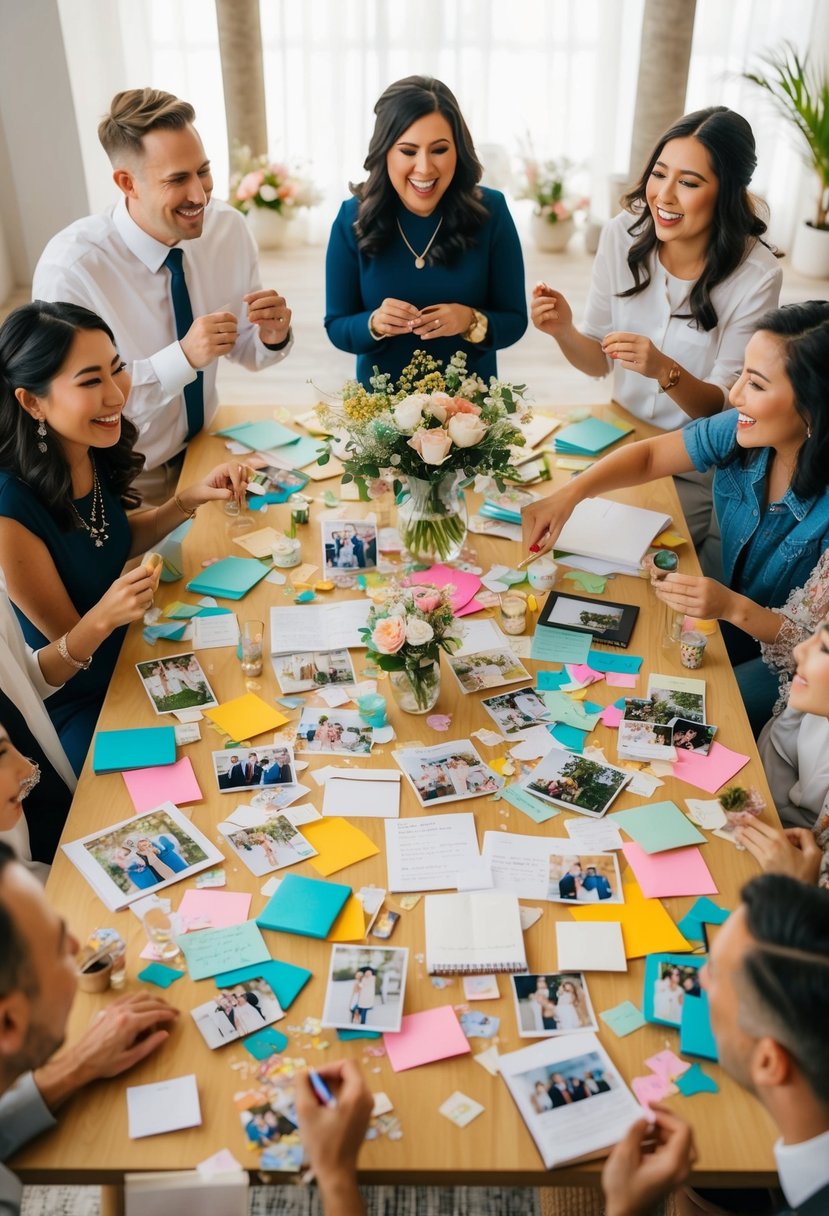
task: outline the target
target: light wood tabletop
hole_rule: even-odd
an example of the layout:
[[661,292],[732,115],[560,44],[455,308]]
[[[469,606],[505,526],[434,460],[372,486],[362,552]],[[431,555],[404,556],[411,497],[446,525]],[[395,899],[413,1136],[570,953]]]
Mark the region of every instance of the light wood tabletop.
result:
[[[368,1041],[340,1043],[333,1029],[317,1037],[290,1029],[322,1014],[331,944],[282,933],[263,934],[274,957],[310,967],[314,975],[277,1027],[290,1036],[285,1055],[304,1058],[313,1066],[346,1055],[361,1061],[370,1089],[389,1094],[403,1131],[401,1140],[381,1136],[363,1147],[359,1169],[363,1182],[448,1185],[549,1185],[597,1181],[598,1163],[547,1171],[502,1079],[491,1076],[469,1055],[395,1074],[386,1057],[367,1054]],[[183,1012],[168,1044],[126,1077],[99,1083],[79,1095],[60,1113],[58,1128],[32,1143],[9,1164],[26,1181],[118,1182],[127,1171],[189,1168],[226,1146],[252,1171],[258,1158],[248,1149],[232,1094],[250,1086],[256,1065],[238,1042],[211,1053],[197,1032],[189,1011],[216,991],[212,979],[194,983],[186,976],[166,992],[167,999]],[[670,1106],[693,1124],[699,1154],[695,1180],[709,1184],[769,1183],[776,1176],[771,1152],[773,1130],[760,1105],[713,1064],[703,1063],[720,1092],[669,1100]],[[140,921],[128,910],[111,914],[59,850],[46,891],[81,940],[97,926],[112,925],[127,941],[127,992],[141,989],[139,952],[147,944]],[[738,778],[741,784],[756,787],[768,800],[767,818],[775,819],[765,779],[719,632],[709,638],[703,669],[708,719],[719,726],[718,740],[751,759]],[[129,1140],[125,1087],[196,1073],[204,1122],[201,1127],[142,1140]],[[435,711],[452,715],[451,729],[437,735],[421,717],[402,714],[382,681],[397,742],[377,747],[365,761],[366,767],[394,767],[391,751],[410,740],[424,745],[469,737],[471,731],[493,724],[478,703],[487,693],[462,695],[444,660],[441,693]],[[135,671],[135,662],[188,649],[187,644],[143,641],[140,624],[130,627],[99,724],[102,728],[157,726],[157,719]],[[644,696],[648,673],[683,674],[677,647],[662,648],[662,606],[653,599],[647,580],[620,576],[609,583],[604,597],[641,606],[629,652],[645,657],[635,693]],[[64,834],[65,842],[129,817],[134,811],[121,774],[93,775],[88,759]],[[423,904],[403,913],[389,946],[409,946],[409,974],[404,1011],[410,1012],[465,1001],[460,978],[435,988],[425,970]],[[231,553],[247,556],[229,537],[230,521],[218,504],[201,507],[184,545],[184,580],[161,585],[155,603],[162,605],[186,597],[185,582],[202,569],[202,561]],[[217,791],[210,751],[223,745],[204,721],[201,741],[177,750],[191,758],[204,800],[190,807],[193,822],[218,845],[217,828],[235,801]],[[627,1081],[647,1071],[644,1060],[666,1046],[678,1050],[678,1032],[651,1024],[622,1039],[600,1024],[599,1039]],[[458,802],[444,809],[474,811],[480,842],[486,830],[564,837],[564,813],[538,827],[525,814],[487,797]],[[758,871],[750,856],[711,835],[702,852],[719,889],[721,904],[735,908],[741,885]],[[598,1013],[628,998],[641,1007],[644,959],[631,960],[626,974],[587,973],[590,996]],[[570,918],[566,906],[546,903],[541,917],[524,935],[531,972],[556,969],[556,921]],[[246,692],[245,680],[233,648],[204,651],[199,655],[220,703]],[[365,884],[386,887],[383,821],[368,818],[356,822],[380,846],[380,853],[333,876],[357,890]],[[497,1045],[502,1054],[527,1044],[519,1038],[508,977],[499,977],[501,998],[474,1006],[501,1019]],[[685,531],[673,484],[668,480],[616,495],[621,501],[663,510]],[[226,458],[224,440],[203,434],[190,446],[181,480],[183,486]],[[241,619],[267,620],[271,606],[291,604],[283,588],[263,580],[233,608]],[[310,524],[299,528],[304,560],[321,565],[319,518],[327,508],[318,500],[336,482],[311,483],[307,491],[315,498]],[[485,571],[492,563],[513,564],[522,556],[518,543],[470,534],[469,543]],[[471,1125],[461,1130],[438,1114],[438,1106],[457,1089],[479,1101],[486,1109]],[[227,890],[251,891],[251,916],[266,904],[257,879],[234,858],[227,858]],[[67,1035],[70,1043],[114,994],[77,996]],[[670,776],[653,799],[673,799],[682,808],[684,797],[707,796]],[[259,517],[261,524],[283,529],[289,521],[290,504],[272,505]],[[268,659],[259,682],[261,696],[270,703],[281,694]],[[600,724],[591,738],[616,762],[615,733]],[[306,777],[327,759],[309,756],[311,767],[300,779],[311,787],[308,799],[320,809],[323,790]],[[401,784],[401,816],[424,814],[405,780]],[[609,704],[625,692],[600,682],[589,690],[591,699]],[[680,570],[698,571],[690,543],[679,548]],[[691,898],[664,901],[677,921],[694,902]],[[613,806],[614,811],[642,803],[626,790]],[[176,908],[192,878],[166,891]],[[479,748],[485,761],[506,754],[506,748]],[[357,674],[366,666],[363,650],[351,652]],[[624,410],[603,406],[599,415],[625,418]],[[354,596],[341,591],[318,595],[318,601]],[[216,425],[238,419],[238,411],[224,411]],[[289,872],[317,876],[307,862]],[[269,417],[268,409],[246,411],[245,417]],[[372,509],[370,504],[354,504],[355,515]],[[558,577],[557,590],[578,590]],[[489,1045],[473,1039],[473,1053]],[[394,894],[386,897],[391,908],[400,906]],[[554,482],[533,487],[547,493]],[[322,705],[312,693],[306,703]],[[540,665],[524,659],[533,673]]]

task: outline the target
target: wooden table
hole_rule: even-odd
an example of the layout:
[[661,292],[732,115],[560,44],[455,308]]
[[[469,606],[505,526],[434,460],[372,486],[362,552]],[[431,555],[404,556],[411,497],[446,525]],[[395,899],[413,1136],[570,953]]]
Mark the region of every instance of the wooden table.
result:
[[[491,1076],[468,1056],[395,1075],[385,1057],[366,1061],[366,1078],[372,1090],[387,1092],[402,1123],[403,1139],[393,1143],[383,1136],[363,1146],[359,1170],[364,1183],[475,1185],[548,1185],[597,1182],[597,1163],[547,1172],[502,1080]],[[184,977],[165,994],[184,1013],[167,1046],[128,1075],[129,1085],[196,1073],[204,1122],[201,1128],[139,1141],[128,1140],[124,1079],[92,1085],[61,1112],[58,1129],[32,1143],[10,1164],[25,1181],[93,1183],[119,1182],[126,1171],[189,1168],[224,1146],[255,1170],[231,1097],[246,1085],[231,1065],[250,1058],[239,1043],[211,1054],[196,1031],[188,1010],[210,998],[212,980],[197,984]],[[704,1065],[720,1085],[720,1094],[673,1099],[671,1105],[694,1125],[699,1157],[695,1177],[700,1184],[743,1185],[773,1181],[772,1126],[759,1104],[714,1065]],[[59,851],[46,890],[81,939],[98,925],[112,924],[128,942],[128,991],[135,991],[145,934],[130,910],[109,914],[79,873]],[[769,794],[722,640],[711,636],[705,657],[708,720],[719,725],[721,742],[752,757],[738,780]],[[100,720],[101,728],[154,725],[158,722],[134,670],[134,662],[187,647],[162,641],[150,650],[137,625],[130,628]],[[442,742],[493,724],[478,704],[483,694],[463,696],[446,668],[436,711],[453,715],[449,734],[435,735],[422,718],[404,715],[388,700],[399,743],[375,748],[366,765],[392,767],[391,750],[405,741]],[[619,577],[608,585],[607,597],[641,605],[630,651],[645,657],[636,695],[644,695],[648,671],[682,674],[677,647],[661,648],[661,621],[646,580]],[[87,761],[63,838],[73,840],[134,813],[121,775],[94,776]],[[274,957],[309,966],[315,974],[279,1025],[284,1028],[321,1015],[331,946],[325,942],[265,932]],[[406,1012],[464,1001],[460,979],[442,991],[433,987],[423,965],[423,903],[403,914],[390,945],[410,947]],[[211,838],[233,803],[217,792],[209,754],[220,742],[204,722],[201,742],[179,750],[191,758],[205,799],[193,808],[193,821]],[[230,542],[221,506],[202,507],[184,547],[185,581],[197,573],[204,558],[244,552]],[[599,1038],[628,1080],[644,1071],[644,1058],[667,1046],[678,1049],[677,1032],[649,1025],[622,1040],[603,1028]],[[507,823],[511,832],[564,837],[563,815],[540,827],[506,804],[480,797],[449,808],[474,811],[480,836]],[[735,907],[741,885],[757,871],[754,861],[713,836],[703,850],[726,906]],[[641,1005],[644,963],[631,960],[627,974],[589,973],[588,984],[597,1013],[628,997]],[[525,935],[530,971],[555,968],[555,922],[569,915],[565,906],[548,903],[541,918]],[[227,648],[200,655],[220,702],[245,692],[245,683],[235,654]],[[357,822],[381,847],[381,854],[334,875],[356,889],[367,884],[386,887],[383,821],[368,818]],[[364,1060],[364,1042],[339,1043],[333,1030],[324,1032],[327,1050],[307,1050],[308,1035],[290,1034],[289,1056],[305,1055],[312,1064],[347,1055]],[[180,484],[188,484],[227,456],[220,439],[204,435],[191,445]],[[477,1006],[502,1018],[497,1046],[502,1053],[521,1047],[507,977],[500,977],[501,1000]],[[241,618],[268,619],[270,606],[289,604],[282,588],[263,581],[234,607]],[[438,1114],[437,1107],[456,1089],[482,1102],[486,1112],[462,1131]],[[618,494],[618,499],[670,512],[678,525],[682,518],[671,481]],[[520,546],[512,542],[469,536],[482,567],[520,560]],[[265,904],[258,880],[234,859],[227,862],[228,888],[253,892],[252,916]],[[110,997],[78,995],[67,1034],[71,1042]],[[306,560],[321,561],[318,519],[325,507],[315,504],[311,524],[300,529]],[[698,792],[670,778],[656,796],[681,800]],[[261,514],[262,525],[286,526],[290,505],[278,505]],[[259,694],[271,701],[280,692],[267,659]],[[184,581],[160,585],[158,604],[185,597]],[[615,733],[600,725],[592,738],[615,760]],[[422,813],[406,781],[402,782],[401,816]],[[688,545],[680,549],[680,569],[697,572],[696,558]],[[689,908],[691,898],[664,901],[675,920]],[[620,693],[600,683],[590,693],[606,705]],[[624,792],[613,809],[637,805],[641,800]],[[167,891],[176,907],[189,880]],[[320,808],[322,791],[308,780],[313,802]],[[240,417],[235,409],[216,421],[226,425]],[[596,413],[619,417],[625,413],[612,406]],[[269,417],[269,410],[246,411],[245,417]],[[485,760],[506,753],[482,747]],[[316,875],[306,862],[294,872]],[[355,670],[360,673],[362,652],[354,652]],[[357,515],[372,508],[354,504]]]

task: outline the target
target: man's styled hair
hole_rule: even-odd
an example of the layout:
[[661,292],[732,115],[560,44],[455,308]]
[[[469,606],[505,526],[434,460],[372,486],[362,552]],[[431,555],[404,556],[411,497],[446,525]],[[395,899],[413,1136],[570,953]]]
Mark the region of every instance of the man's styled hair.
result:
[[113,165],[119,157],[125,154],[143,156],[143,137],[149,132],[156,129],[181,129],[195,121],[195,111],[191,105],[162,90],[145,88],[121,91],[113,99],[109,113],[102,118],[98,128],[99,140]]
[[[37,991],[37,983],[26,941],[17,926],[9,906],[0,895],[0,998],[8,996],[12,992],[19,990],[33,996]],[[0,886],[5,869],[8,865],[17,861],[16,855],[6,843],[0,841]]]
[[753,940],[735,977],[740,1004],[739,1023],[753,1037],[769,1035],[790,1053],[818,1101],[825,1106],[829,1103],[829,1049],[826,1042],[826,1027],[829,1022],[829,891],[783,875],[765,874],[750,881],[742,891],[749,932]]

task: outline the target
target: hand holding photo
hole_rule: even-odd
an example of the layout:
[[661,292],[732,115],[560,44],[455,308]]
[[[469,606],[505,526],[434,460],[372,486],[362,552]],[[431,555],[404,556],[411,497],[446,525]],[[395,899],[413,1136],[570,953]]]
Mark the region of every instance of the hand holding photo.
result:
[[139,676],[156,713],[160,714],[193,708],[216,707],[218,703],[205,674],[195,654],[191,653],[163,657],[135,664]]
[[263,979],[259,978],[218,989],[217,996],[190,1011],[200,1033],[211,1050],[237,1040],[284,1017],[284,1013],[271,988]]
[[525,1038],[549,1037],[581,1030],[598,1030],[584,975],[580,973],[553,972],[542,974],[513,975],[511,979],[516,1006],[517,1023],[520,1037]]
[[615,767],[598,763],[572,752],[553,749],[542,758],[537,766],[520,784],[531,793],[551,803],[595,817],[604,815],[614,800],[631,779],[631,774]]
[[360,1027],[378,1031],[399,1031],[402,1019],[409,949],[372,947],[360,945],[335,945],[332,950],[330,969],[322,1020],[324,1026],[345,1029]]
[[345,573],[356,573],[377,568],[377,528],[374,520],[323,519],[321,523],[324,572],[326,578]]

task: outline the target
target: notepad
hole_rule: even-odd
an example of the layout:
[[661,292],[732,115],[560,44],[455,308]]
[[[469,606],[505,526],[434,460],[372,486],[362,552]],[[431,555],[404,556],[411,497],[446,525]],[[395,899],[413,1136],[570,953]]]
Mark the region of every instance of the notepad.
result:
[[186,590],[236,600],[240,599],[268,574],[268,567],[261,562],[251,558],[242,558],[231,556],[214,563],[203,570],[186,584]]
[[654,537],[671,524],[671,517],[662,513],[612,501],[604,498],[588,498],[579,502],[562,529],[556,541],[555,550],[612,563],[612,568],[638,573],[642,560]]
[[431,974],[489,974],[497,972],[515,972],[528,970],[517,896],[497,891],[479,891],[462,894],[427,895],[425,901],[425,920],[427,971]]
[[634,431],[632,427],[621,427],[597,418],[588,418],[564,427],[555,437],[553,445],[556,452],[569,455],[595,456]]
[[176,761],[176,748],[174,728],[170,726],[96,732],[93,755],[93,771],[97,774],[140,769],[150,766],[162,766],[173,765]]
[[321,939],[327,936],[351,893],[351,888],[345,885],[288,873],[282,881],[278,889],[257,918],[256,923],[262,928]]

